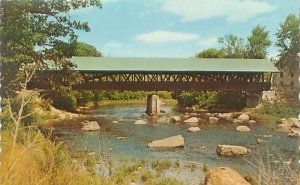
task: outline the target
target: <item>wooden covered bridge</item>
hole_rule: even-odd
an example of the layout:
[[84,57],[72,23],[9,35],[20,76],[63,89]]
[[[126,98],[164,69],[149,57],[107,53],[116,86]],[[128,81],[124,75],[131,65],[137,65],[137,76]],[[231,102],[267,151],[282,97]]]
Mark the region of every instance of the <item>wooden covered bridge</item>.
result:
[[[78,71],[81,75],[83,79],[80,83],[73,85],[73,88],[79,90],[106,90],[153,91],[210,91],[227,90],[242,91],[259,92],[270,89],[272,73],[278,72],[277,68],[267,59],[212,59],[186,58],[127,58],[93,57],[74,57],[70,59],[76,66],[73,70]],[[47,73],[48,77],[56,78],[60,76],[65,82],[69,81],[67,77],[62,77],[58,74],[61,72],[49,64],[50,72]],[[36,88],[49,87],[46,82],[41,83],[36,81],[31,84],[31,87]]]

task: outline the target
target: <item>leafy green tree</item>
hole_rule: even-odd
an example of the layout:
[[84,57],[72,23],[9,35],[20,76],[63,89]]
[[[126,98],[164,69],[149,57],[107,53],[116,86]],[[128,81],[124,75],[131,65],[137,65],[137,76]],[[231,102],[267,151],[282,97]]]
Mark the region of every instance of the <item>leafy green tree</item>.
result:
[[197,58],[225,58],[226,54],[224,49],[221,49],[219,50],[215,48],[211,48],[204,50],[200,52],[197,54],[196,55]]
[[248,41],[246,47],[246,57],[249,58],[262,59],[266,58],[267,53],[266,49],[271,45],[271,41],[268,36],[269,32],[265,30],[265,27],[258,25],[252,29],[252,33],[247,39]]
[[218,40],[219,42],[220,43],[224,45],[223,48],[226,54],[226,58],[242,58],[244,57],[245,49],[244,39],[234,35],[230,34],[231,35],[226,35]]
[[295,14],[291,14],[286,18],[285,22],[280,25],[280,28],[276,34],[277,38],[276,46],[279,47],[280,54],[279,55],[279,61],[283,63],[287,68],[292,69],[293,69],[298,66],[299,62],[299,56],[297,56],[297,52],[298,54],[300,50],[300,29],[299,31],[300,21]]
[[102,55],[95,47],[89,44],[82,42],[77,42],[75,48],[74,56],[86,56],[97,57],[101,57]]
[[[48,68],[44,61],[49,60],[54,61],[58,68],[65,69],[73,67],[68,60],[73,54],[74,50],[74,45],[69,43],[74,43],[77,39],[76,30],[90,31],[87,23],[70,19],[68,12],[71,10],[93,6],[101,7],[100,0],[70,1],[44,0],[4,0],[0,2],[0,41],[1,45],[0,50],[1,54],[2,72],[4,80],[2,82],[3,86],[7,88],[6,90],[11,89],[9,85],[10,85],[12,81],[17,79],[17,73],[14,73],[14,76],[6,76],[5,71],[18,71],[21,67],[25,74],[30,74],[33,69],[40,68],[38,69]],[[20,80],[24,80],[24,76],[20,76]],[[14,82],[14,84],[19,84],[21,83]],[[9,65],[11,63],[14,65]]]

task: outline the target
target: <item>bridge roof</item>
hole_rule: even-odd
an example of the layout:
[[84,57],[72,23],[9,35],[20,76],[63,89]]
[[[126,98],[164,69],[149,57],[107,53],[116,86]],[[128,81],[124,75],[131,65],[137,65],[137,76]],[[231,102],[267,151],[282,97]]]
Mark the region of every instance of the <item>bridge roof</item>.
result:
[[231,59],[227,58],[217,59],[201,58],[203,59],[195,58],[126,58],[104,57],[74,57],[70,59],[77,67],[75,70],[86,72],[278,72],[278,69],[267,59]]

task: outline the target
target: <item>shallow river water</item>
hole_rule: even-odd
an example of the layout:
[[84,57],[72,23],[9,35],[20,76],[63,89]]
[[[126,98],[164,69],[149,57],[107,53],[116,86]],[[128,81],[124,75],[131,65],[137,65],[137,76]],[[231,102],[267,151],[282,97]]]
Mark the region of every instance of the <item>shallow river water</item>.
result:
[[[251,132],[247,133],[235,132],[235,126],[231,123],[225,123],[212,125],[210,124],[200,124],[201,132],[195,133],[190,133],[185,130],[190,126],[182,124],[175,124],[170,122],[170,115],[181,115],[182,113],[178,112],[174,103],[163,105],[162,110],[167,112],[160,117],[150,117],[145,114],[145,104],[123,104],[103,106],[91,114],[101,122],[101,132],[84,132],[77,129],[69,129],[65,128],[63,131],[67,140],[68,140],[74,150],[86,150],[90,152],[102,153],[109,150],[110,155],[117,158],[120,157],[139,158],[149,160],[149,161],[159,159],[179,160],[186,163],[193,162],[200,165],[206,163],[209,167],[220,166],[226,166],[231,167],[245,174],[254,169],[249,163],[249,161],[254,163],[258,152],[268,156],[272,166],[278,164],[282,161],[291,162],[291,165],[297,166],[298,160],[300,139],[293,137],[288,137],[286,133],[276,132],[276,123],[261,123],[254,125],[250,125]],[[182,148],[167,150],[156,150],[147,148],[147,144],[152,141],[180,134],[185,138],[185,143],[186,147]],[[236,158],[221,157],[216,154],[216,146],[219,144],[232,144],[245,146],[251,148],[252,152],[249,156]],[[148,124],[144,125],[135,125],[134,122],[139,119],[145,120]],[[263,143],[255,148],[257,139],[264,139],[268,143]],[[205,146],[207,149],[196,149],[200,146]],[[116,140],[120,137],[128,137],[123,140]]]

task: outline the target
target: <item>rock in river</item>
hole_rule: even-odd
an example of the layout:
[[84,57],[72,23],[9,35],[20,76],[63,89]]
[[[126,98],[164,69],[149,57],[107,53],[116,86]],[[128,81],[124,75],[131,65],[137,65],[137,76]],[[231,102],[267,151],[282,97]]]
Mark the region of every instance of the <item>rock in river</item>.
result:
[[209,123],[210,123],[214,124],[218,122],[220,120],[216,117],[209,117]]
[[202,130],[198,127],[191,127],[186,130],[189,132],[198,132]]
[[249,115],[245,114],[241,114],[238,118],[238,120],[242,121],[243,123],[247,123],[248,122],[250,118],[249,119]]
[[83,128],[82,126],[81,130],[88,131],[93,131],[100,130],[100,127],[97,121],[84,121],[83,124]]
[[181,118],[178,116],[173,116],[171,120],[172,122],[176,123],[181,122]]
[[147,124],[144,120],[137,120],[134,124],[138,125],[142,125]]
[[232,145],[218,145],[216,151],[218,155],[223,156],[235,156],[246,155],[250,153],[251,151],[251,150],[247,148],[242,146]]
[[242,124],[242,121],[237,119],[233,119],[233,123],[236,124]]
[[289,132],[288,131],[288,136],[292,137],[296,137],[299,136],[300,130],[299,128],[291,128]]
[[216,168],[212,168],[207,174],[205,180],[205,185],[252,185],[246,181],[238,172],[228,167],[218,167]]
[[178,136],[174,136],[159,140],[157,140],[153,141],[147,145],[150,148],[169,148],[180,147],[184,147],[184,138],[180,135],[176,135]]
[[184,121],[184,123],[198,123],[199,121],[200,120],[196,117],[192,117]]
[[237,126],[236,129],[236,131],[243,132],[250,132],[251,130],[249,127],[245,126]]

